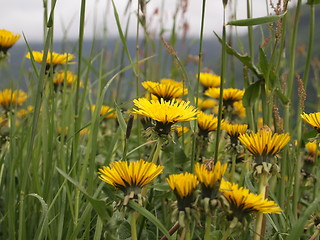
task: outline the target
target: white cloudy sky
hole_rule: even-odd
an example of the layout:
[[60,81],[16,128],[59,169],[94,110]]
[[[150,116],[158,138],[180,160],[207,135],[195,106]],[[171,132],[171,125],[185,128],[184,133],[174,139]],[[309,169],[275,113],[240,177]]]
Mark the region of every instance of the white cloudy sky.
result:
[[[41,40],[43,32],[43,0],[2,0],[0,11],[0,29],[6,29],[18,33],[24,33],[29,41],[34,40]],[[91,38],[95,28],[98,36],[102,31],[105,25],[109,34],[116,35],[117,30],[110,0],[87,0],[86,11],[86,19],[85,38]],[[78,35],[80,8],[81,0],[57,0],[55,15],[55,39],[61,39],[66,29],[68,29],[67,34],[67,39],[75,39]],[[213,30],[219,32],[222,27],[222,0],[207,0],[205,26],[205,36],[211,36]],[[149,19],[156,8],[160,9],[162,4],[164,4],[163,12],[165,21],[165,25],[169,30],[172,23],[172,17],[175,10],[176,6],[182,0],[151,0],[147,6],[147,15]],[[186,15],[186,19],[189,25],[189,34],[195,36],[199,36],[201,10],[202,4],[202,0],[189,0],[188,9]],[[266,0],[253,0],[254,17],[267,16],[266,4]],[[130,34],[135,34],[136,30],[136,24],[134,14],[136,12],[137,0],[132,0],[132,6],[130,9],[131,17]],[[246,0],[237,0],[237,19],[245,18],[246,14]],[[128,0],[114,0],[120,16],[123,16],[124,10]],[[149,29],[156,29],[159,25],[159,21],[155,16]],[[121,19],[124,27],[126,22],[126,18],[122,17]]]

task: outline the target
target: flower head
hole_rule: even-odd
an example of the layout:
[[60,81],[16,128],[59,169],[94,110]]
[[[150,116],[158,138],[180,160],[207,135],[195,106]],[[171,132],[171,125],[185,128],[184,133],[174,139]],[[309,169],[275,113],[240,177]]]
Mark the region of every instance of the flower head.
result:
[[246,110],[244,106],[243,105],[242,100],[238,101],[235,101],[233,104],[234,113],[240,118],[244,118],[246,115]]
[[12,89],[6,89],[2,91],[0,91],[0,104],[4,109],[8,110],[10,107],[10,105],[17,106],[21,106],[25,101],[27,98],[27,94],[22,90],[18,90],[12,91]]
[[13,34],[13,33],[9,31],[4,29],[0,29],[0,55],[6,55],[8,50],[19,40],[20,36],[19,34]]
[[208,166],[205,164],[196,163],[195,168],[195,173],[202,187],[202,197],[205,198],[207,197],[211,199],[216,198],[219,188],[222,177],[224,174],[227,168],[227,164],[222,164],[219,160],[215,165],[210,168],[212,169],[208,169]]
[[193,174],[187,172],[185,173],[176,174],[168,175],[170,176],[166,179],[168,184],[170,187],[174,192],[177,198],[178,204],[178,208],[180,211],[184,211],[186,207],[191,207],[193,196],[193,194],[199,182],[197,179],[197,177]]
[[[211,114],[207,114],[201,111],[200,110],[197,116],[199,131],[199,135],[202,136],[208,136],[208,133],[216,130],[218,125],[218,118]],[[224,122],[224,120],[222,120],[222,125]]]
[[193,106],[189,105],[189,102],[182,101],[178,102],[174,100],[168,101],[164,101],[162,98],[160,101],[150,100],[144,98],[141,98],[133,100],[134,104],[138,109],[133,109],[133,112],[140,115],[148,117],[156,121],[157,124],[155,130],[160,134],[165,134],[165,135],[169,133],[172,125],[177,122],[189,121],[195,119],[195,115],[197,114],[197,110]]
[[246,124],[233,124],[225,123],[223,126],[223,128],[227,133],[230,137],[232,143],[237,143],[238,138],[240,134],[244,134],[246,131],[248,127],[248,125]]
[[[68,53],[61,54],[53,52],[48,52],[46,60],[46,70],[49,70],[50,66],[52,63],[54,70],[56,66],[66,64],[70,64],[74,62],[70,62],[76,57],[72,54]],[[44,52],[32,51],[32,55],[35,61],[39,63],[42,63],[44,55]],[[29,52],[25,57],[31,59],[31,55]]]
[[300,115],[303,120],[313,127],[320,133],[320,112],[315,112],[317,113],[311,113],[309,114],[303,113]]
[[175,131],[177,132],[177,136],[179,137],[188,132],[190,129],[186,127],[180,125],[174,124],[176,125],[172,125],[171,130]]
[[70,71],[60,71],[54,75],[53,81],[55,86],[62,85],[65,83],[66,83],[67,87],[71,87],[75,82],[76,84],[77,79],[77,75]]
[[[225,106],[231,105],[236,101],[241,101],[244,94],[244,90],[237,89],[233,88],[227,88],[223,90],[223,101]],[[205,95],[206,95],[213,98],[219,99],[220,95],[220,88],[209,88],[209,89],[205,91]]]
[[183,84],[176,82],[173,80],[167,79],[163,79],[161,83],[149,81],[146,81],[142,83],[143,87],[149,91],[151,93],[158,97],[159,101],[162,97],[165,101],[168,101],[175,98],[178,98],[188,93],[188,92],[187,88],[183,88]]
[[265,161],[269,162],[268,161],[269,158],[274,156],[290,141],[290,137],[288,133],[284,134],[279,134],[264,130],[260,130],[256,133],[252,132],[248,134],[249,133],[240,134],[239,139],[242,144],[254,155],[258,163]]
[[214,88],[219,86],[221,81],[221,77],[217,75],[209,73],[203,72],[201,72],[200,75],[199,79],[201,84],[206,88]]
[[225,198],[229,204],[230,210],[230,214],[228,217],[231,221],[235,216],[241,222],[245,216],[252,213],[273,213],[280,214],[282,211],[280,207],[273,201],[267,199],[263,199],[262,194],[258,195],[249,192],[249,190],[238,186],[238,184],[233,183],[226,181],[223,178],[220,185],[220,190]]
[[[314,156],[316,155],[317,149],[317,145],[315,141],[311,142],[306,143],[306,145],[305,146],[309,154],[313,155]],[[318,154],[320,154],[320,150],[319,149],[320,145],[318,145]]]
[[18,111],[16,113],[19,118],[23,118],[27,116],[29,114],[33,112],[34,110],[33,106],[29,105],[31,106],[29,106],[25,109],[21,109]]
[[132,191],[136,195],[140,194],[142,188],[144,187],[154,179],[160,174],[161,174],[164,167],[157,165],[153,163],[145,161],[141,159],[135,162],[121,161],[117,161],[110,164],[110,166],[104,166],[100,168],[98,173],[101,180],[123,191],[125,195],[130,195]]
[[201,98],[198,98],[198,108],[202,110],[203,111],[211,108],[215,106],[218,106],[218,102],[216,100],[212,99],[206,99],[202,100]]
[[[105,119],[109,119],[116,118],[116,116],[115,109],[112,108],[108,106],[104,105],[102,105],[100,111],[100,116],[104,116]],[[95,110],[96,106],[97,105],[93,105],[92,108],[92,113]]]

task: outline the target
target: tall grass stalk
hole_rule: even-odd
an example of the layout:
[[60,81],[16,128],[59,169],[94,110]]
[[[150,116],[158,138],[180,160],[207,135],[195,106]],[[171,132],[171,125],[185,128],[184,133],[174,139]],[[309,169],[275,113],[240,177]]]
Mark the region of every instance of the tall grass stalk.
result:
[[[286,96],[289,101],[284,107],[284,132],[290,132],[291,125],[290,116],[291,115],[292,93],[294,79],[295,69],[295,62],[297,35],[299,21],[301,2],[301,0],[298,0],[298,3],[296,9],[294,22],[292,34],[291,36],[290,51],[289,72],[287,86],[285,93]],[[285,182],[288,175],[288,163],[289,151],[288,146],[286,146],[283,153],[283,157],[281,165],[281,172],[282,176],[280,184],[280,197],[279,202],[281,207],[284,207],[284,202],[286,191]]]
[[[203,0],[202,3],[201,22],[200,35],[199,46],[199,50],[198,57],[199,55],[197,74],[196,90],[195,97],[195,106],[198,106],[199,93],[200,83],[200,76],[202,65],[203,54],[202,50],[203,46],[203,36],[205,20],[205,18],[206,0]],[[192,151],[191,162],[190,171],[193,172],[194,170],[195,158],[198,162],[196,147],[197,138],[197,134],[195,133],[193,137],[192,147]],[[197,123],[196,119],[193,123],[193,128],[196,132],[197,127]]]
[[220,138],[221,122],[222,118],[223,100],[223,93],[225,80],[226,74],[226,65],[227,67],[226,60],[226,32],[226,9],[227,1],[223,1],[223,21],[222,38],[221,67],[221,73],[220,94],[219,99],[218,118],[218,122],[216,132],[215,147],[214,158],[214,162],[215,164],[218,160],[219,148]]

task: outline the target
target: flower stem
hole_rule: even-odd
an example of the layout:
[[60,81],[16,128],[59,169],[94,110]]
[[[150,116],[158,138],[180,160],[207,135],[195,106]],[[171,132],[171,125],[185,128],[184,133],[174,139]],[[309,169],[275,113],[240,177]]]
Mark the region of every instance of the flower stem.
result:
[[[258,213],[255,230],[254,240],[260,240],[263,235],[262,231],[263,227],[263,217],[264,217],[263,213]],[[267,179],[267,175],[266,173],[262,173],[260,176],[259,193],[262,194],[263,199],[265,198],[266,192],[266,188],[268,180]]]
[[218,160],[218,156],[220,132],[222,116],[223,100],[223,94],[224,84],[226,73],[226,28],[225,24],[226,6],[224,3],[223,20],[223,25],[222,44],[222,48],[221,67],[221,75],[220,94],[219,100],[218,117],[218,123],[216,131],[216,136],[214,158],[214,162],[215,164]]
[[317,229],[314,233],[309,239],[310,240],[314,240],[318,237],[316,236],[319,236],[320,232],[320,229]]
[[132,211],[131,214],[130,218],[131,232],[131,239],[133,240],[137,240],[136,222],[136,220],[137,216],[135,211]]
[[156,164],[160,154],[162,143],[161,139],[160,138],[157,140],[155,152],[153,154],[152,159],[152,163]]
[[208,215],[206,215],[205,230],[204,240],[210,240],[211,238],[210,239],[211,227],[211,217],[208,213]]
[[185,240],[191,240],[190,224],[191,223],[187,223],[185,227]]
[[230,177],[231,182],[234,182],[234,178],[236,165],[236,154],[233,154],[232,158],[231,173],[231,179]]

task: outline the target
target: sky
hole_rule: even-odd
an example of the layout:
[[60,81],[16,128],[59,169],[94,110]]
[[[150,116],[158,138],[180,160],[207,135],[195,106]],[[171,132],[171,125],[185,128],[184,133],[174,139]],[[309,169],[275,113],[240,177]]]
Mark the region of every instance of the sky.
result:
[[[28,41],[42,41],[43,33],[43,0],[3,0],[1,4],[0,13],[0,29],[6,29],[15,33],[24,34]],[[98,36],[102,36],[105,28],[108,35],[118,36],[111,0],[86,0],[85,38],[90,39],[93,35]],[[79,29],[79,21],[81,0],[57,0],[55,12],[54,37],[58,40],[64,37],[70,40],[77,38]],[[165,29],[171,29],[173,16],[175,12],[177,4],[181,4],[182,0],[150,0],[147,6],[147,15],[148,27],[150,31],[159,30],[160,22],[160,13],[163,14],[163,25]],[[213,31],[220,33],[222,28],[223,9],[222,0],[206,0],[204,37],[213,37]],[[181,10],[178,14],[178,27],[181,33],[182,25],[186,22],[189,26],[188,35],[194,37],[199,36],[202,4],[202,0],[186,0],[188,6],[183,20],[181,20]],[[124,14],[128,0],[114,0],[115,4],[118,11],[123,29],[127,21],[127,16],[131,15],[130,20],[129,34],[135,37],[136,29],[136,16],[137,0],[131,0],[132,4],[128,11],[127,15]],[[266,0],[253,0],[253,17],[267,16],[266,4]],[[237,12],[237,19],[246,18],[246,0],[238,0],[236,5],[234,1],[229,1],[231,6],[236,6]],[[239,29],[240,33],[246,31],[245,26]],[[227,8],[227,17],[232,12],[230,8]],[[158,14],[154,14],[158,8]]]

